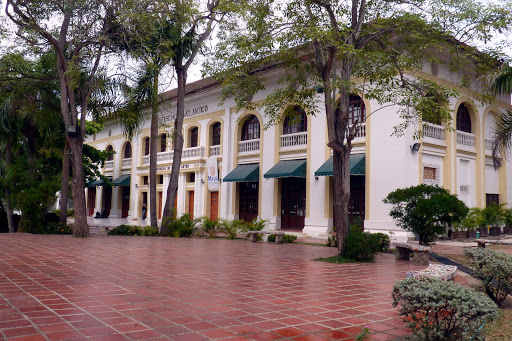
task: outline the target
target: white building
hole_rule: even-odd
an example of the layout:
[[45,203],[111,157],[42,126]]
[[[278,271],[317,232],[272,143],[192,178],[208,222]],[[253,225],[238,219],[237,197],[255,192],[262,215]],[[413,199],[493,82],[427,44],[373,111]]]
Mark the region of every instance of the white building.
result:
[[[326,235],[332,228],[332,164],[328,167],[332,151],[327,145],[327,128],[323,104],[314,115],[303,115],[302,120],[282,123],[263,130],[268,120],[261,111],[236,112],[234,101],[227,100],[219,106],[220,87],[210,78],[187,85],[184,131],[185,146],[183,154],[176,207],[179,214],[187,213],[215,218],[252,220],[256,216],[270,220],[269,229],[298,230],[313,236]],[[351,163],[351,197],[350,215],[363,218],[365,230],[386,232],[393,231],[396,238],[407,234],[397,227],[389,216],[390,207],[382,201],[394,189],[426,183],[442,186],[454,193],[469,206],[485,207],[488,202],[512,202],[512,176],[510,161],[496,171],[492,165],[490,143],[493,121],[510,106],[510,96],[499,97],[493,104],[483,104],[471,96],[471,90],[459,87],[444,67],[427,64],[417,75],[455,89],[461,95],[451,99],[448,105],[453,114],[453,130],[431,123],[423,123],[423,139],[413,140],[413,128],[400,137],[392,136],[393,128],[401,123],[396,105],[382,108],[374,101],[351,95],[352,116],[362,123],[353,144]],[[113,179],[115,187],[101,186],[101,180],[87,186],[88,215],[104,211],[111,217],[140,219],[143,201],[148,203],[149,137],[150,122],[149,118],[131,142],[126,139],[119,123],[108,123],[103,131],[85,141],[101,150],[112,149],[117,154],[105,164],[104,175]],[[162,129],[157,176],[157,215],[161,217],[164,196],[170,177],[173,152],[169,136],[175,110],[175,89],[165,94],[169,100],[161,107],[160,122],[169,126]],[[260,101],[277,86],[278,69],[267,75],[271,81],[266,91],[256,94],[254,101]],[[221,181],[218,185],[208,180],[208,174],[216,163]],[[410,147],[417,143],[422,145],[417,151]],[[324,94],[318,94],[321,104]],[[292,109],[302,111],[299,106]]]

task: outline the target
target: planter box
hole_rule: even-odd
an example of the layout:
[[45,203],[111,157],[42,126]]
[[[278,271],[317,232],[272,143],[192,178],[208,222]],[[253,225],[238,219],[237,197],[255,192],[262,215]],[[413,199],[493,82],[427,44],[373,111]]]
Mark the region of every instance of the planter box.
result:
[[468,238],[476,238],[477,236],[477,231],[468,231]]
[[454,231],[453,234],[453,239],[464,239],[468,237],[468,232],[466,231]]
[[503,229],[503,233],[506,234],[512,234],[512,227],[504,227]]
[[497,236],[501,235],[501,227],[497,226],[491,226],[490,229],[490,235],[493,236]]
[[479,228],[478,230],[480,233],[480,237],[487,237],[488,235],[488,229],[486,228]]

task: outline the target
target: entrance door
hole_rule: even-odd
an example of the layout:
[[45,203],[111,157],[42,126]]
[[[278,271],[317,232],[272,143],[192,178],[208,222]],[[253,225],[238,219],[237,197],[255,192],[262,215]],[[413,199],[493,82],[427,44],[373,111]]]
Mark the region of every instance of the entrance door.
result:
[[88,214],[89,216],[93,216],[94,212],[96,195],[96,189],[95,187],[91,187],[89,188],[88,189],[88,201],[87,199]]
[[162,196],[163,198],[162,192],[158,192],[159,202],[158,219],[161,219],[162,213]]
[[110,214],[110,212],[112,204],[112,187],[109,187],[105,186],[104,188],[103,186],[104,192],[104,197],[105,209],[104,207],[105,213],[105,217],[108,217]]
[[281,201],[281,229],[288,229],[301,230],[304,229],[306,205],[306,179],[300,178],[282,178]]
[[130,196],[130,187],[128,186],[122,186],[122,218],[124,218],[128,217],[129,206]]
[[191,217],[192,219],[194,215],[194,191],[189,191],[189,213]]
[[240,183],[239,200],[239,219],[250,222],[257,217],[258,213],[258,202],[259,182],[244,182]]
[[210,219],[213,220],[217,220],[218,218],[218,196],[219,192],[217,191],[215,192],[210,192],[211,198],[210,215]]
[[350,200],[348,210],[349,217],[349,221],[353,221],[355,219],[360,219],[362,224],[364,224],[365,214],[365,176],[351,176],[350,181]]

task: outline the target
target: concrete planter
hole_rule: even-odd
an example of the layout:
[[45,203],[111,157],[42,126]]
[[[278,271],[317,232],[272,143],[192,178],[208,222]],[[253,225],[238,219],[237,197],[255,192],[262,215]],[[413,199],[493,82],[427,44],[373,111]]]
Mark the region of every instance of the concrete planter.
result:
[[477,231],[473,231],[475,230],[471,231],[468,231],[468,238],[477,238]]
[[501,227],[497,226],[491,226],[490,229],[490,235],[493,236],[500,236],[501,234]]
[[484,228],[479,228],[478,230],[480,233],[480,237],[487,237],[488,235],[488,230],[485,226]]
[[512,227],[504,227],[503,229],[503,233],[506,234],[512,234]]
[[275,240],[277,244],[283,244],[284,238],[285,237],[281,234],[277,234],[279,235],[276,235],[276,239]]
[[453,239],[464,239],[468,237],[468,232],[466,231],[454,231],[453,234]]

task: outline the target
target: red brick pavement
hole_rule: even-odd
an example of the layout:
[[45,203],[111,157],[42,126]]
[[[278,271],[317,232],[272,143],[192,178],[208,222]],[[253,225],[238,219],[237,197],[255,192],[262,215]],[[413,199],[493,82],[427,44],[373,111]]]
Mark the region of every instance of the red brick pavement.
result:
[[0,234],[0,340],[109,340],[256,340],[353,340],[365,324],[371,327],[373,340],[390,340],[407,332],[396,308],[391,306],[391,289],[393,284],[404,277],[407,270],[423,268],[411,265],[406,261],[395,261],[394,255],[379,255],[375,263],[338,265],[314,261],[310,259],[334,255],[336,249],[317,246],[261,243],[244,241],[113,236],[78,239],[67,236],[15,234]]

